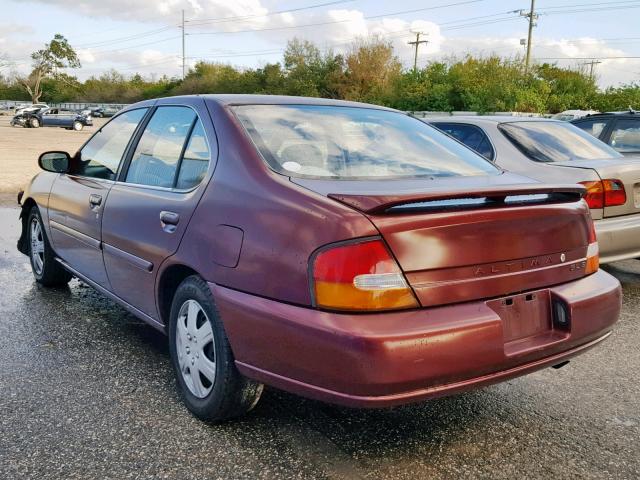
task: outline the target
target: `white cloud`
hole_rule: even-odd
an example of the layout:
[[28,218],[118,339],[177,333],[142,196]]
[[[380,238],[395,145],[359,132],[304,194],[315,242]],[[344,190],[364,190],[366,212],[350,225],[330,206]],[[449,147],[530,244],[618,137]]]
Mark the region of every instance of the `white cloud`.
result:
[[[422,32],[421,39],[429,42],[420,46],[418,60],[421,66],[432,60],[454,56],[495,54],[513,57],[525,54],[519,37],[479,36],[471,37],[444,37],[438,24],[426,19],[408,20],[390,17],[367,20],[364,11],[345,8],[324,10],[318,9],[270,15],[262,0],[47,0],[32,0],[79,14],[100,19],[149,23],[158,26],[177,27],[181,8],[185,9],[190,33],[209,33],[213,35],[194,35],[188,37],[188,54],[208,56],[227,53],[240,53],[245,50],[279,49],[293,36],[312,41],[321,47],[343,52],[354,39],[375,35],[392,42],[396,53],[406,66],[412,66],[414,48],[407,43],[415,39],[415,32]],[[134,39],[126,40],[127,32],[106,36],[104,42],[97,40],[93,43],[78,44],[81,61],[86,68],[78,72],[81,78],[102,68],[117,67],[126,72],[139,68],[143,72],[177,74],[179,39],[173,39],[181,34],[177,29],[135,36],[140,30],[131,32]],[[589,37],[573,40],[536,37],[533,47],[534,58],[557,57],[581,57],[624,56],[625,52],[600,40]],[[632,81],[640,67],[640,62],[632,60],[604,60],[596,68],[600,84],[604,86]],[[29,40],[29,26],[0,26],[0,51],[10,51],[15,58],[17,52],[28,61],[28,53],[41,45]],[[240,57],[220,57],[219,60],[234,63],[254,64],[259,58],[244,56]],[[577,62],[558,60],[560,66],[576,66]],[[238,31],[257,30],[252,33],[228,33]],[[304,28],[289,28],[297,25],[310,25]],[[277,56],[268,56],[269,61],[277,60]],[[250,49],[245,45],[261,45]]]

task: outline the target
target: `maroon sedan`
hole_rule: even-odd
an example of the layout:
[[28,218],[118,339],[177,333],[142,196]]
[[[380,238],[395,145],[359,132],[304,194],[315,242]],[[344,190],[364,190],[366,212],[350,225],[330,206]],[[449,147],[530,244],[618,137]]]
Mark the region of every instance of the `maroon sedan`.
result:
[[171,358],[187,408],[203,420],[220,420],[245,413],[257,403],[264,383],[319,400],[360,407],[382,407],[423,400],[501,381],[549,366],[558,366],[608,337],[620,311],[620,283],[598,268],[598,246],[581,185],[547,185],[504,171],[437,130],[400,112],[366,104],[291,97],[214,95],[166,98],[134,104],[110,120],[73,156],[63,152],[45,152],[38,161],[45,172],[35,177],[22,197],[22,232],[18,248],[29,256],[36,281],[45,286],[63,285],[75,275],[169,336]]

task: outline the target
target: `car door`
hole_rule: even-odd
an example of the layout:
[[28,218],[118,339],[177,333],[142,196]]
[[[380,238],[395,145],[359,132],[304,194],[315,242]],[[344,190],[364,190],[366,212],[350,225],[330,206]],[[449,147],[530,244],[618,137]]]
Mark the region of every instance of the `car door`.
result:
[[102,254],[101,231],[103,209],[125,151],[137,126],[149,109],[142,108],[123,113],[104,126],[82,147],[72,160],[69,174],[60,174],[54,182],[50,194],[48,208],[52,244],[58,256],[66,262],[70,267],[91,280],[106,288],[110,287],[104,266]]
[[104,262],[114,293],[125,301],[153,318],[158,318],[155,295],[156,274],[162,262],[176,251],[206,183],[205,176],[208,170],[211,158],[215,158],[217,147],[210,118],[202,99],[193,99],[191,105],[174,105],[160,102],[151,113],[146,124],[142,126],[127,156],[124,169],[108,195],[103,220],[103,238]]
[[56,116],[57,110],[55,109],[51,109],[44,111],[40,116],[41,122],[41,126],[55,126],[56,122]]
[[610,134],[608,143],[615,149],[624,155],[638,155],[640,152],[640,118],[624,117],[626,118],[617,118],[613,124]]

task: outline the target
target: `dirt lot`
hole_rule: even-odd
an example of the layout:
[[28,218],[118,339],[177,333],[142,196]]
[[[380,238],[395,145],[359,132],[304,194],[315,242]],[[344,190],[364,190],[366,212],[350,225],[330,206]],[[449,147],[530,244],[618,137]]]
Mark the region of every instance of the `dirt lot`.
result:
[[16,193],[26,185],[32,176],[40,170],[37,164],[38,157],[43,151],[52,150],[62,150],[73,153],[106,121],[103,119],[94,119],[94,127],[86,127],[80,132],[52,127],[35,129],[9,126],[11,116],[0,116],[0,193]]

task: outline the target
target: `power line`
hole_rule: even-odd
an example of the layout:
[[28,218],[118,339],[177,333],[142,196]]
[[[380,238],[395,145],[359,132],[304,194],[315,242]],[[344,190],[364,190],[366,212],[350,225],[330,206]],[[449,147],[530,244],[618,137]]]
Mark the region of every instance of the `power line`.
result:
[[[230,31],[204,32],[196,32],[186,34],[188,35],[218,35],[242,33],[268,31],[285,30],[312,27],[315,26],[322,26],[334,24],[347,23],[352,21],[352,19],[347,19],[345,20],[339,20],[319,22],[299,25],[276,27]],[[392,12],[381,14],[365,16],[361,17],[365,20],[373,19],[396,15],[402,15],[450,7],[482,2],[487,0],[469,0],[458,2],[435,6],[416,9]]]
[[154,45],[179,38],[181,36],[173,36],[169,37],[153,41],[154,42],[148,42],[115,49],[101,50],[92,50],[91,48],[87,49],[92,53],[113,53],[137,48],[147,46]]
[[580,13],[601,11],[623,10],[640,8],[640,3],[636,3],[629,5],[612,5],[604,7],[589,8],[573,9],[557,10],[553,10],[541,9],[539,13],[543,15],[554,15],[572,13]]
[[538,60],[611,60],[632,59],[640,59],[640,56],[600,56],[598,57],[538,57]]
[[204,19],[187,20],[185,21],[191,25],[188,26],[195,26],[218,23],[225,23],[233,21],[239,21],[266,17],[286,13],[291,13],[300,11],[313,9],[340,4],[352,2],[356,0],[337,0],[328,2],[301,7],[270,12],[259,15],[251,15],[228,17],[223,17]]
[[160,28],[126,36],[108,40],[93,42],[77,44],[74,46],[77,48],[93,48],[111,45],[114,44],[121,43],[146,37],[156,35],[164,32],[176,28],[172,26],[166,26],[161,28]]

